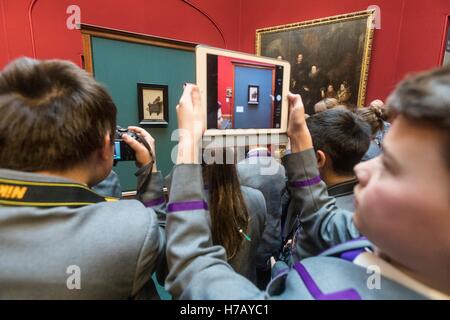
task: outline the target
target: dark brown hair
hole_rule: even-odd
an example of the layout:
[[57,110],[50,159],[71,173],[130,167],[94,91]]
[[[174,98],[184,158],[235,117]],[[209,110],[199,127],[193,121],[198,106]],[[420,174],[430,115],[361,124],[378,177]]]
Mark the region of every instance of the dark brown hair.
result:
[[211,164],[204,167],[205,181],[208,187],[209,193],[209,209],[211,217],[213,243],[224,247],[227,253],[228,259],[232,259],[239,250],[245,237],[239,231],[247,232],[249,221],[248,211],[241,191],[235,164]]
[[442,145],[443,153],[448,169],[450,170],[450,70],[450,66],[441,68],[408,77],[400,83],[388,99],[386,103],[391,112],[395,115],[401,115],[406,119],[418,125],[425,125],[439,130],[444,134],[445,140]]
[[108,92],[86,72],[70,62],[58,60],[39,61],[27,58],[21,58],[9,64],[0,74],[0,167],[24,171],[55,170],[65,170],[89,159],[93,152],[103,147],[105,134],[109,131],[113,138],[116,122],[116,108]]
[[307,125],[312,137],[313,144],[316,151],[320,150],[326,153],[331,160],[333,170],[336,174],[343,175],[352,175],[354,166],[359,163],[369,147],[370,141],[370,129],[368,124],[366,123],[355,114],[347,110],[334,109],[315,114],[306,120]]
[[370,125],[372,135],[375,135],[378,131],[383,129],[384,126],[383,121],[387,121],[387,114],[384,108],[379,107],[375,106],[368,106],[370,107],[365,107],[361,109],[358,109],[356,113],[358,114],[358,116]]

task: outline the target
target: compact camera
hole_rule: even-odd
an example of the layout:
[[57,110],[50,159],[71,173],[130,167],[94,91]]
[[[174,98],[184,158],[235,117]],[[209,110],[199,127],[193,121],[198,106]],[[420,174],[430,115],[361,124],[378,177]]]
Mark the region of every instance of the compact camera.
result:
[[122,139],[123,134],[127,134],[129,136],[142,143],[142,139],[140,135],[134,132],[128,130],[119,126],[118,125],[115,132],[114,151],[114,164],[118,161],[135,161],[136,159],[134,150]]

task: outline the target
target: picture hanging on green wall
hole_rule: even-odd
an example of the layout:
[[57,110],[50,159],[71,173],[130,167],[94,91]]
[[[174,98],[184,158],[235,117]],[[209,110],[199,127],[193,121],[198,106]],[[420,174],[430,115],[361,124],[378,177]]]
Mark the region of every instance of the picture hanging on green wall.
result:
[[167,127],[169,119],[168,104],[168,86],[159,84],[150,84],[138,83],[137,86],[138,102],[139,122],[140,126],[147,127]]

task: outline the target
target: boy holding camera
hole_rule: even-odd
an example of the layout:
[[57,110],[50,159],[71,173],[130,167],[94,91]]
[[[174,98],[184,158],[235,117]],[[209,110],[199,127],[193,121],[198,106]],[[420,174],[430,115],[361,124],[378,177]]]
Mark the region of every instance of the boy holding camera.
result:
[[[0,74],[0,253],[0,299],[107,299],[150,298],[155,295],[151,275],[164,258],[165,238],[157,213],[165,214],[165,203],[162,191],[162,177],[153,165],[153,155],[145,146],[126,134],[121,138],[135,153],[139,184],[144,186],[137,195],[140,200],[119,201],[99,195],[89,188],[105,178],[111,172],[116,126],[116,107],[106,90],[90,76],[72,63],[58,60],[40,61],[24,58],[11,62]],[[130,126],[129,131],[140,135],[154,151],[154,140],[144,129]]]

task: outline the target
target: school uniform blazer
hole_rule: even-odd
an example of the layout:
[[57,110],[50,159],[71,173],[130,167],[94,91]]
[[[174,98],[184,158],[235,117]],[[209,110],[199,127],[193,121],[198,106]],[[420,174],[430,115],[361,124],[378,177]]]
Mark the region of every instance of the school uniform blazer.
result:
[[99,194],[106,197],[110,197],[121,198],[122,196],[122,189],[118,175],[112,170],[111,170],[110,174],[103,180],[99,183],[91,188]]
[[245,233],[250,237],[250,241],[246,240],[243,235],[243,240],[241,246],[236,255],[228,261],[235,271],[242,275],[254,283],[256,283],[256,273],[258,253],[258,249],[260,246],[265,227],[266,217],[267,216],[265,202],[263,194],[258,190],[245,186],[241,186],[241,190],[247,209],[249,216],[248,230]]
[[[154,173],[145,192],[139,195],[140,200],[123,200],[112,202],[104,202],[78,207],[59,206],[47,208],[28,206],[17,207],[0,205],[0,299],[119,299],[156,297],[151,276],[160,262],[164,260],[165,238],[162,219],[165,215],[165,204],[162,187],[162,177],[160,173]],[[16,179],[37,182],[50,182],[75,183],[70,180],[37,174],[1,169],[0,179]],[[81,289],[76,289],[78,275]],[[138,180],[146,178],[141,175]]]
[[336,203],[337,207],[353,212],[355,211],[354,200],[354,187],[358,184],[358,180],[356,178],[328,187],[327,189],[329,196],[336,198]]
[[239,179],[241,184],[261,191],[264,197],[267,210],[266,221],[266,226],[259,246],[257,252],[257,264],[258,268],[265,269],[268,265],[267,263],[271,256],[277,257],[279,253],[282,244],[281,237],[281,199],[286,187],[286,179],[284,167],[273,158],[269,156],[261,156],[257,157],[252,157],[245,159],[237,164],[237,168]]
[[[250,237],[250,241],[246,240],[244,236],[241,246],[236,255],[228,261],[235,271],[242,275],[254,283],[256,283],[256,272],[258,256],[258,252],[257,250],[260,246],[266,225],[266,219],[267,213],[264,196],[260,191],[248,186],[241,185],[240,189],[249,215],[249,220],[248,227],[246,234]],[[174,170],[172,170],[170,174],[165,177],[165,186],[167,186],[169,193],[173,185],[173,174]],[[208,204],[209,192],[208,188],[203,189],[204,197]],[[208,224],[211,225],[210,217],[208,214]],[[188,176],[186,179],[190,179]]]
[[383,128],[376,133],[375,136],[371,139],[368,150],[362,158],[362,161],[367,161],[372,159],[382,154],[382,143],[386,134],[390,130],[391,124],[385,121],[383,121]]
[[[386,278],[382,279],[381,289],[375,290],[368,289],[366,269],[345,260],[333,257],[314,257],[302,260],[291,268],[280,262],[275,269],[276,273],[265,291],[260,290],[248,280],[235,272],[227,262],[224,247],[212,245],[210,228],[208,222],[208,213],[203,191],[201,165],[178,165],[174,168],[173,181],[169,199],[167,222],[167,245],[166,250],[169,272],[166,282],[166,288],[175,298],[190,299],[366,299],[404,299],[423,298],[399,284]],[[347,212],[336,207],[334,198],[328,196],[325,185],[319,178],[314,151],[310,149],[300,153],[290,154],[283,159],[288,178],[292,196],[292,203],[296,204],[301,203],[300,220],[304,226],[301,236],[306,245],[299,241],[296,248],[300,255],[305,252],[317,253],[338,244],[360,237],[359,231],[354,227],[351,217]]]
[[[327,188],[328,195],[335,198],[337,207],[349,211],[349,215],[355,211],[354,202],[354,186],[358,183],[357,178],[334,185]],[[294,205],[290,207],[291,196],[287,189],[283,195],[281,200],[282,204],[283,227],[282,231],[283,239],[288,240],[294,236],[295,230],[299,227],[298,214],[300,209]]]

